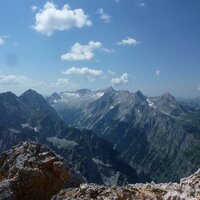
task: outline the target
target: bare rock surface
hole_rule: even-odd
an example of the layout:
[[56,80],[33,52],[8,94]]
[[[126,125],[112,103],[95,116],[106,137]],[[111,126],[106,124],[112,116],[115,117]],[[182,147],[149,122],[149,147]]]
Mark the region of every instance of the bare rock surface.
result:
[[59,157],[53,152],[47,148],[34,142],[28,141],[12,148],[11,150],[7,151],[0,156],[0,199],[26,199],[30,200],[34,199],[46,200],[51,199],[52,196],[60,191],[61,189],[69,187],[78,187],[84,180],[81,175],[70,167],[63,159]]
[[119,187],[121,186],[100,186],[93,184],[82,184],[77,188],[73,188],[62,190],[56,195],[52,197],[52,200],[89,200],[93,199],[104,200],[200,200],[200,169],[192,175],[186,178],[181,179],[179,183],[165,183],[155,184],[154,182],[145,184],[133,184],[125,186]]
[[83,183],[85,182],[83,177],[77,172],[71,168],[69,164],[65,163],[63,159],[47,148],[34,142],[28,141],[14,147],[10,150],[3,153],[0,157],[0,199],[5,200],[51,200],[100,200],[200,200],[200,169],[190,176],[180,180],[180,183],[162,183],[156,184],[153,182],[144,184],[140,183],[123,186],[109,186]]

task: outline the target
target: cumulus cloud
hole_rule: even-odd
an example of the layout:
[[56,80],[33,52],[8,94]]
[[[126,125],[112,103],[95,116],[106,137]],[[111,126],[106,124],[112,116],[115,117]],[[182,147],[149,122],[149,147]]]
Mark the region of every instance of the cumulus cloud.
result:
[[128,83],[129,79],[128,81],[128,75],[129,74],[125,73],[120,76],[121,77],[114,78],[111,80],[111,84],[114,86]]
[[0,46],[2,46],[5,42],[5,41],[1,36],[0,38]]
[[103,8],[99,8],[97,12],[100,18],[101,19],[106,23],[110,22],[111,20],[111,16],[105,13]]
[[59,78],[58,80],[57,78],[56,85],[59,86],[68,86],[70,83],[68,79]]
[[72,10],[68,4],[64,4],[64,6],[60,9],[52,2],[46,2],[43,8],[38,11],[35,16],[35,24],[33,27],[36,31],[44,34],[48,36],[52,35],[54,31],[61,31],[68,30],[72,28],[81,28],[85,26],[91,26],[93,22],[89,19],[88,15],[85,14],[83,9],[80,9],[82,8]]
[[21,85],[29,83],[30,81],[27,77],[23,76],[10,75],[6,75],[2,73],[0,73],[0,85]]
[[78,84],[72,83],[67,79],[62,78],[58,78],[57,80],[50,82],[43,82],[34,80],[22,75],[5,74],[1,72],[0,73],[0,89],[1,93],[3,90],[4,92],[8,91],[12,91],[18,94],[20,94],[26,90],[30,88],[31,88],[41,93],[45,94],[49,94],[56,91],[60,90],[61,91],[66,89],[76,89],[80,88],[80,85]]
[[103,71],[90,68],[86,67],[79,68],[77,67],[72,67],[68,69],[63,72],[63,74],[68,75],[74,74],[78,75],[82,75],[86,77],[89,81],[93,81],[97,78],[101,77],[103,75]]
[[114,49],[110,49],[102,47],[101,50],[106,53],[110,53],[114,52]]
[[79,43],[75,43],[71,48],[70,52],[67,53],[62,55],[61,58],[63,60],[73,61],[86,60],[92,60],[94,57],[94,51],[97,49],[104,49],[102,44],[100,42],[94,41],[90,41],[87,45],[83,45]]
[[72,67],[70,68],[63,72],[63,73],[67,75],[72,74],[80,74],[78,75],[82,74],[97,77],[102,75],[104,73],[100,70],[93,69],[86,67],[79,68],[75,67]]
[[125,38],[127,39],[123,39],[120,41],[116,43],[119,45],[131,45],[129,46],[133,45],[132,46],[139,44],[139,40],[138,42],[136,39],[129,37]]
[[159,76],[161,72],[158,68],[155,72],[156,75]]

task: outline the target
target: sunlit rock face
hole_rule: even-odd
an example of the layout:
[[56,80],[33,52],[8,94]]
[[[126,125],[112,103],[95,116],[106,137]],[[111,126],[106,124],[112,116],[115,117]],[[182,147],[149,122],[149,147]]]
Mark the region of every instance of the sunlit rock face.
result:
[[164,183],[156,184],[153,182],[145,184],[135,184],[119,187],[121,186],[100,186],[93,184],[82,184],[77,188],[69,189],[65,190],[61,190],[57,195],[53,196],[52,200],[74,200],[79,199],[88,200],[92,199],[107,200],[147,200],[200,200],[200,169],[197,172],[190,176],[186,178],[181,179],[179,183]]
[[76,187],[85,181],[83,177],[78,173],[74,170],[61,158],[56,156],[56,154],[47,148],[36,143],[28,141],[21,144],[7,151],[0,156],[0,199],[37,199],[46,200],[51,199],[52,196],[60,191],[61,189],[69,187]]

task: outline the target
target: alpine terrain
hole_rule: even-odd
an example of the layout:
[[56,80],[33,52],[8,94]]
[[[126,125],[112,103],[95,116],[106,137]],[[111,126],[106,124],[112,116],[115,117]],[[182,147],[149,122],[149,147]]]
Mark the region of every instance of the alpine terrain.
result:
[[135,169],[140,177],[144,180],[164,181],[176,181],[183,177],[192,173],[200,167],[200,121],[199,100],[178,100],[169,93],[164,94],[156,97],[148,97],[144,95],[139,91],[134,93],[123,90],[116,91],[111,87],[107,89],[95,91],[86,90],[80,90],[73,92],[63,92],[59,94],[54,94],[48,98],[49,103],[56,109],[58,113],[65,122],[80,129],[89,129],[102,138],[110,142],[120,154],[122,159]]
[[76,170],[80,171],[82,175],[86,178],[88,182],[111,185],[109,184],[117,184],[122,185],[128,183],[134,183],[138,181],[137,175],[134,169],[120,159],[117,151],[113,149],[111,144],[95,135],[92,131],[84,130],[81,131],[67,125],[62,121],[56,112],[42,96],[33,90],[28,90],[19,97],[10,92],[0,94],[0,153],[23,141],[29,140],[33,140],[52,148],[56,153],[63,156],[68,162],[72,163]]

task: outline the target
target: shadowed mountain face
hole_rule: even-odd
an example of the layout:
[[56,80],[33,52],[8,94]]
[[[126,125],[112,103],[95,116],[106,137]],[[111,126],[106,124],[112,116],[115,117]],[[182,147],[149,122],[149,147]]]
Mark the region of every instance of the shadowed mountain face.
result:
[[0,150],[1,152],[8,149],[22,141],[26,141],[28,139],[36,141],[51,147],[57,153],[63,156],[68,161],[72,163],[78,171],[79,169],[89,182],[93,182],[101,184],[124,184],[130,182],[137,182],[137,177],[135,172],[131,167],[120,160],[117,151],[113,150],[112,145],[108,142],[95,135],[90,131],[83,130],[83,131],[67,126],[60,118],[57,113],[41,95],[32,90],[28,90],[19,97],[18,97],[10,92],[0,94]]
[[[192,107],[190,103],[183,103],[176,100],[171,94],[167,93],[158,97],[146,97],[139,91],[132,93],[128,91],[115,91],[112,87],[105,90],[100,90],[101,94],[94,99],[91,98],[92,94],[97,94],[99,91],[87,93],[82,92],[80,96],[80,91],[72,92],[64,92],[59,94],[59,98],[55,99],[51,98],[50,104],[55,108],[63,120],[70,124],[79,128],[85,128],[93,130],[100,137],[107,140],[113,144],[115,149],[120,152],[122,158],[132,166],[137,169],[138,174],[142,177],[149,176],[156,181],[175,181],[182,177],[186,176],[192,173],[200,167],[200,112]],[[76,117],[70,117],[71,113],[75,113]],[[84,104],[81,103],[84,96]]]

